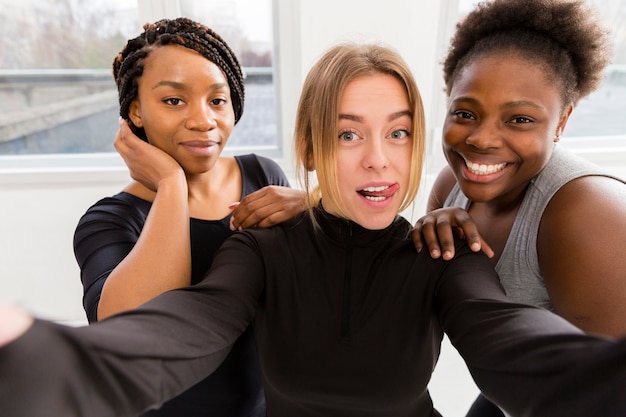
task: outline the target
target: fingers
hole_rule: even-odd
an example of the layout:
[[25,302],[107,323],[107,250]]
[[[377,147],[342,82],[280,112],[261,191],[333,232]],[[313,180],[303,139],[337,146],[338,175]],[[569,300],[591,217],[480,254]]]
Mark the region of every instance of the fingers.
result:
[[495,256],[495,252],[493,250],[483,238],[481,236],[480,241],[480,248],[489,258],[493,258]]
[[425,226],[425,240],[432,257],[436,259],[441,255],[445,261],[453,258],[455,253],[454,238],[453,228],[447,218],[443,216],[435,216],[434,218],[429,217]]
[[231,219],[232,230],[239,230],[254,227],[269,227],[280,222],[282,209],[281,204],[268,198],[257,198],[249,199],[245,198],[240,202],[235,205],[232,217]]
[[[230,230],[234,231],[237,230],[242,230],[242,229],[239,225],[235,225],[235,216],[234,213],[231,217],[229,222]],[[229,210],[233,210],[239,206],[241,202],[234,202],[228,205]]]
[[234,208],[231,223],[233,230],[244,228],[257,227],[270,227],[288,220],[294,217],[305,209],[306,205],[306,194],[302,191],[296,190],[288,187],[278,186],[267,186],[248,195]]
[[427,247],[432,258],[436,259],[441,256],[444,260],[449,260],[453,258],[455,253],[454,240],[455,237],[466,240],[471,250],[476,252],[483,249],[490,258],[494,256],[493,251],[481,236],[473,220],[466,211],[459,208],[442,208],[429,213],[418,220],[412,232],[412,239],[418,252]]

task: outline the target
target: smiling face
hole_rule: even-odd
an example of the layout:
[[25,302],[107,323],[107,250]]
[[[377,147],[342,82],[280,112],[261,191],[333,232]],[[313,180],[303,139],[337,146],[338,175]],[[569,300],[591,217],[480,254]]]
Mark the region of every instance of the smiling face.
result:
[[[348,218],[369,229],[375,230],[387,227],[395,218],[406,194],[409,181],[412,147],[412,119],[408,96],[402,83],[393,76],[380,74],[357,77],[347,84],[341,96],[337,126],[337,186]],[[328,212],[338,214],[331,200],[322,198],[322,203]]]
[[570,111],[563,113],[560,86],[547,78],[544,67],[511,54],[495,53],[477,59],[468,64],[455,80],[449,95],[449,105],[443,129],[443,146],[445,155],[465,195],[472,201],[508,204],[521,198],[529,182],[544,167],[551,155],[555,136],[560,135],[565,126]]
[[235,118],[227,79],[217,65],[192,50],[179,46],[170,45],[154,48],[145,60],[143,73],[138,80],[138,95],[131,105],[129,113],[130,118],[135,126],[144,128],[150,143],[169,154],[190,174],[202,173],[212,168],[226,144],[234,125]]

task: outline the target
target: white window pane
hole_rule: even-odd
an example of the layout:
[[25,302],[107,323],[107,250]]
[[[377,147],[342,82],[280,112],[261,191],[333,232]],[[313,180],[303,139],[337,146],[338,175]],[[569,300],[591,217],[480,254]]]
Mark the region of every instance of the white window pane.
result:
[[222,36],[238,57],[246,75],[244,114],[231,135],[226,150],[232,153],[241,153],[245,150],[274,149],[278,146],[278,135],[276,98],[273,74],[273,47],[272,4],[271,0],[180,0],[180,14],[189,17],[209,27]]
[[24,0],[20,2],[0,0],[0,113],[0,155],[61,153],[113,152],[112,142],[117,129],[118,107],[116,88],[111,73],[111,62],[128,38],[138,32],[136,3],[131,1],[57,0]]
[[[580,102],[572,114],[566,129],[566,136],[572,137],[581,136],[599,136],[626,135],[626,118],[623,117],[621,108],[626,101],[626,0],[586,0],[595,7],[604,23],[610,29],[614,46],[612,64],[607,68],[606,77],[601,87],[595,92]],[[594,143],[590,142],[590,146]]]

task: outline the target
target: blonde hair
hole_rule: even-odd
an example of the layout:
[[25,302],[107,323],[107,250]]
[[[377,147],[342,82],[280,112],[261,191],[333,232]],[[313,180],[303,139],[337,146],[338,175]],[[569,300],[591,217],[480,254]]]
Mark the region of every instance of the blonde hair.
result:
[[[412,119],[411,133],[412,137],[411,167],[408,188],[399,211],[406,209],[415,199],[420,185],[425,147],[425,120],[422,100],[414,78],[406,63],[396,51],[381,45],[344,43],[329,49],[317,62],[309,72],[304,83],[297,111],[295,129],[295,145],[298,178],[309,195],[309,211],[317,205],[322,194],[333,202],[338,211],[338,216],[346,218],[348,211],[340,193],[337,181],[337,126],[341,96],[347,84],[358,77],[379,74],[386,74],[397,78],[404,86],[408,96]],[[316,187],[312,186],[309,174],[312,170],[316,171],[318,183]]]

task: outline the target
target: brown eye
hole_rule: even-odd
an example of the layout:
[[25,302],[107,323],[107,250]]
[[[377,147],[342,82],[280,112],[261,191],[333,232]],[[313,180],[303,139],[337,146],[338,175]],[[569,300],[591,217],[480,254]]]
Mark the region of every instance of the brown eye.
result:
[[177,106],[181,104],[182,100],[178,98],[169,98],[162,101],[165,103],[173,106]]

